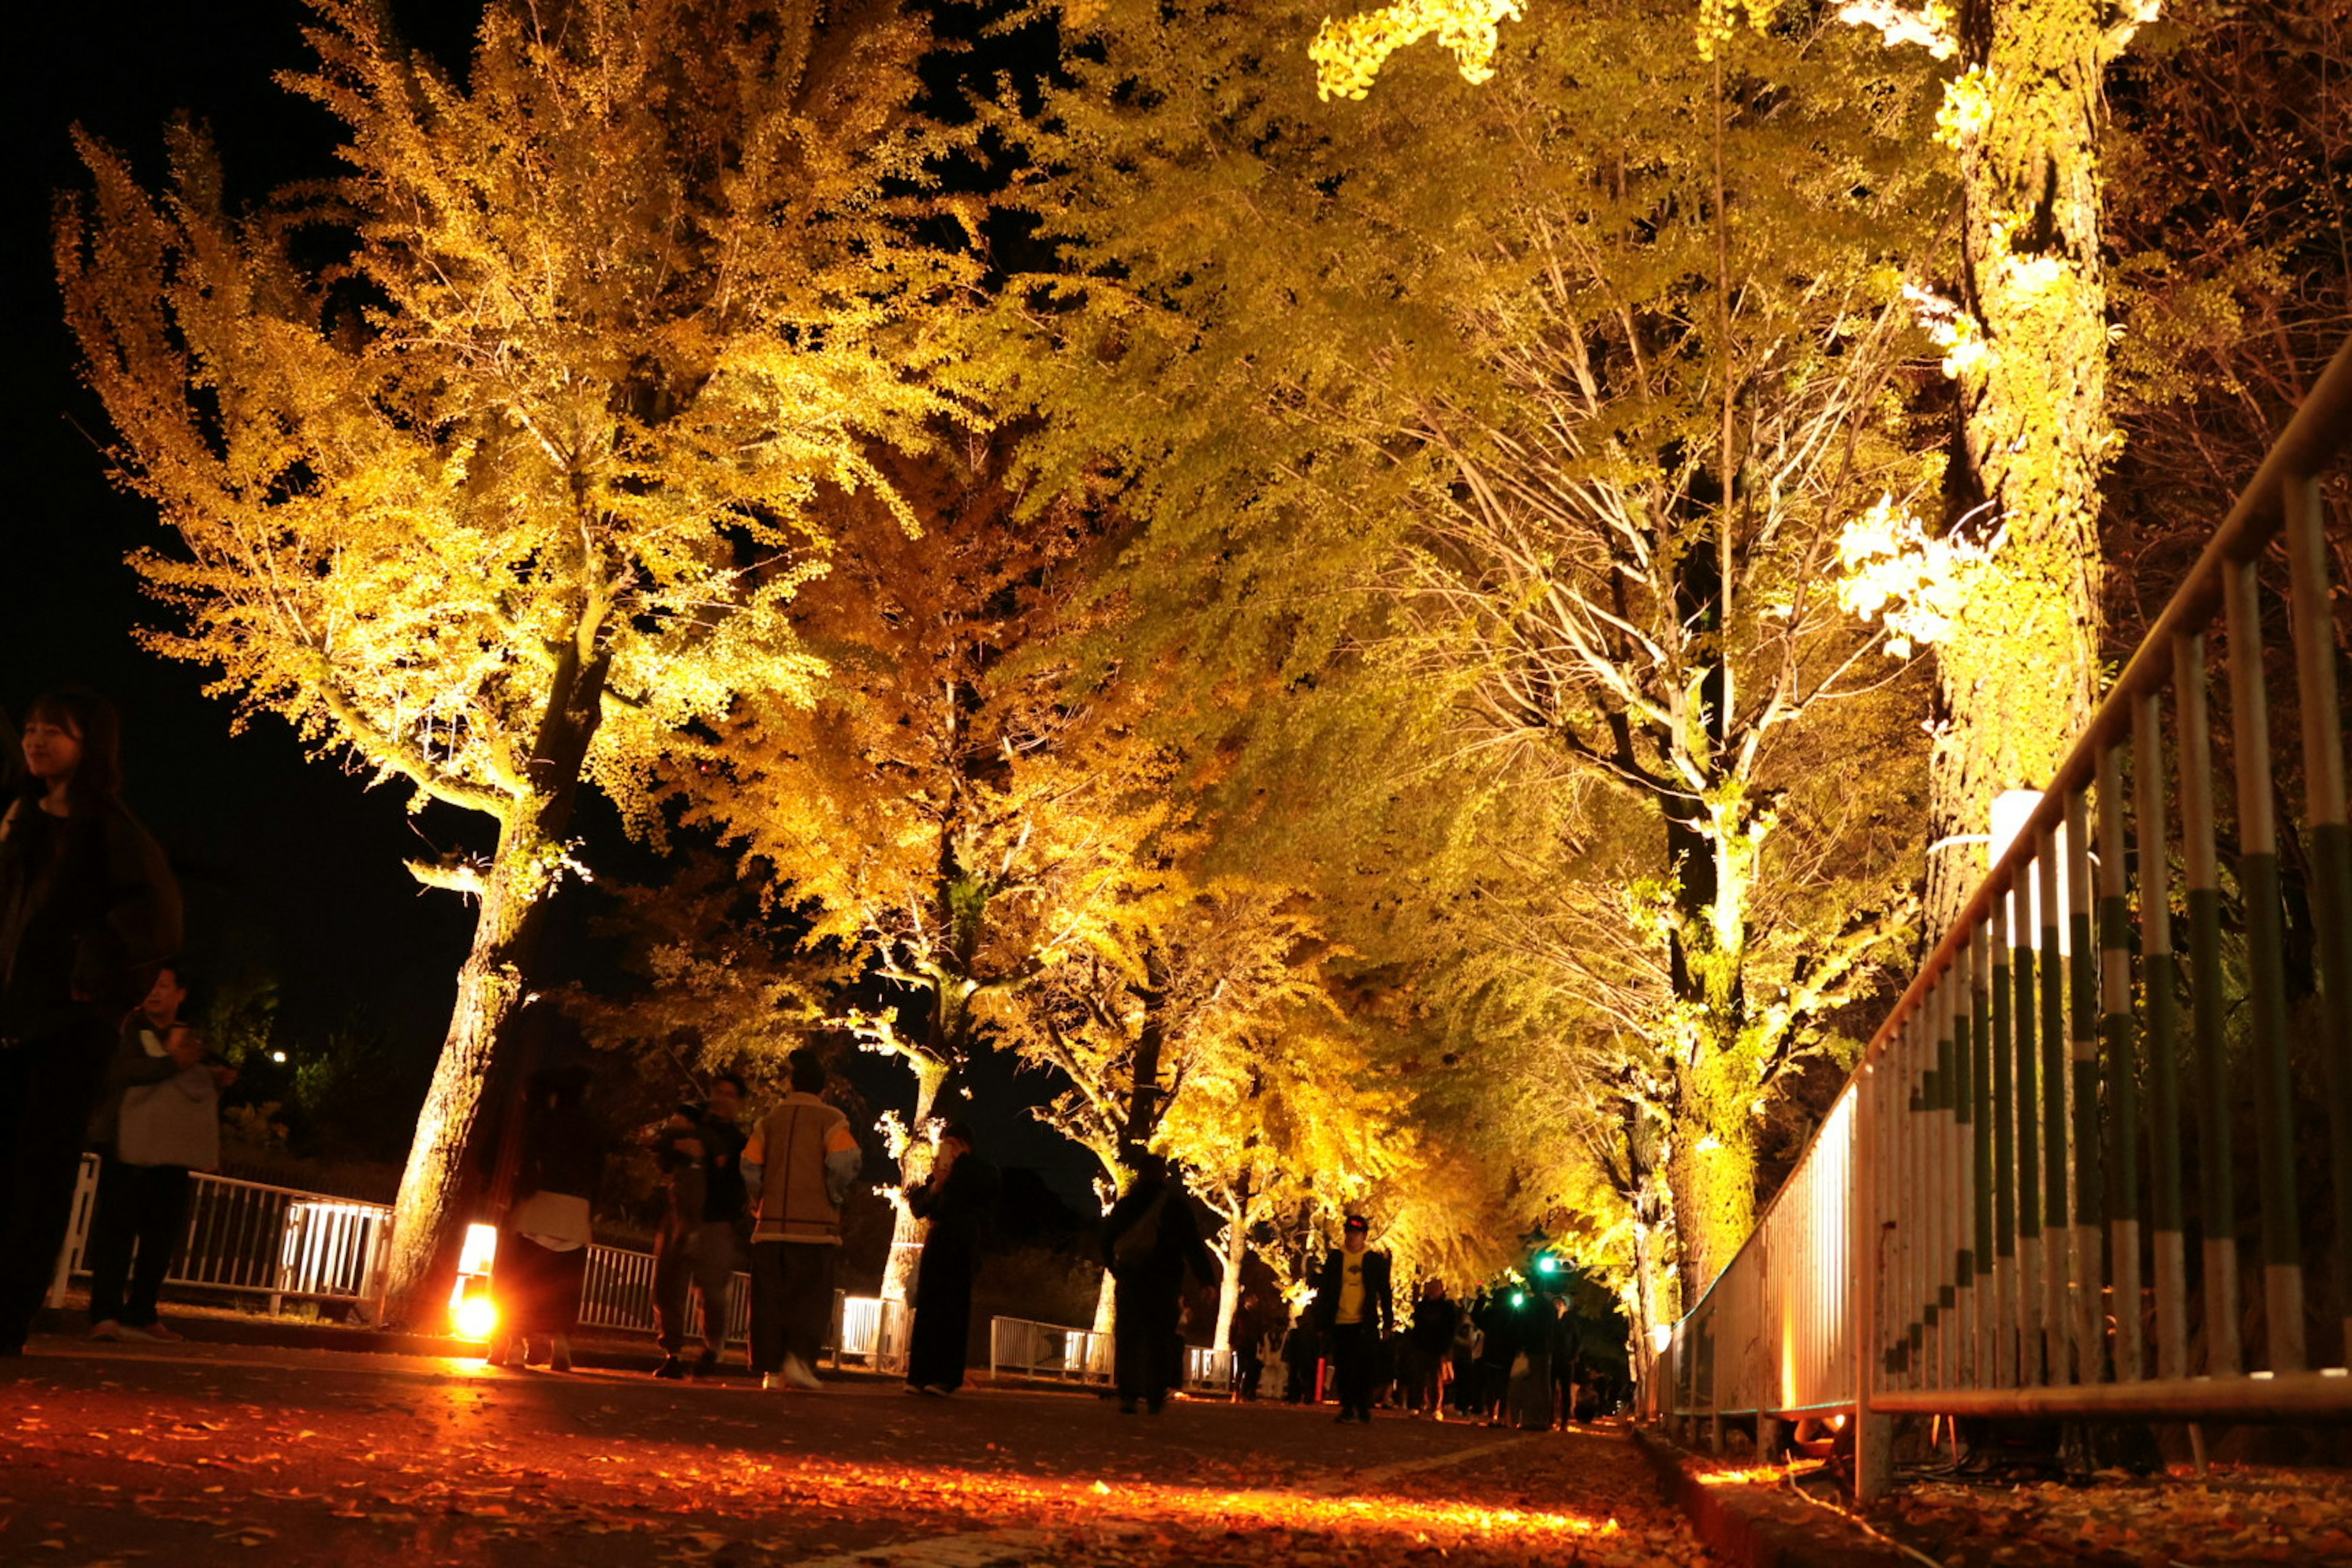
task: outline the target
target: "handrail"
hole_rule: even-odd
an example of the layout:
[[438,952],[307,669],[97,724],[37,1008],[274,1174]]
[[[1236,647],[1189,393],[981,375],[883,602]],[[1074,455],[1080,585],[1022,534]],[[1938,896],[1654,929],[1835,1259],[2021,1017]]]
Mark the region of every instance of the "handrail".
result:
[[[2254,1415],[2352,1411],[2352,1375],[2307,1373],[2295,1106],[2324,1097],[2337,1235],[2352,1235],[2352,837],[2319,475],[2352,454],[2352,339],[2332,359],[2071,747],[2035,808],[1918,966],[1748,1237],[1672,1331],[1644,1398],[1651,1414],[1678,1419],[1755,1415],[1762,1439],[1779,1419],[1842,1412],[1860,1420],[1858,1486],[1866,1495],[1889,1484],[1886,1418],[1902,1412]],[[2263,556],[2284,535],[2305,776],[2305,879],[2325,1097],[2295,1088],[2259,571]],[[2252,1092],[2266,1372],[2242,1371],[2232,1106]],[[2226,622],[2238,825],[2230,889],[2221,875],[2204,636]],[[2189,1377],[2192,1263],[2202,1263],[2205,1376]],[[2186,1219],[2183,1104],[2199,1135],[2197,1222]],[[2222,905],[2235,896],[2243,962],[2224,969]],[[2352,1346],[2352,1257],[2337,1257],[2343,1340]],[[2181,1072],[2191,1060],[2202,1080],[2184,1097]],[[2233,1029],[2245,1037],[2244,1067],[2229,1052]],[[2203,1233],[2197,1259],[2185,1250],[2189,1228]]]
[[2338,350],[2214,535],[2091,716],[2080,738],[2053,773],[2041,803],[2020,827],[2009,848],[1989,871],[1868,1044],[1855,1070],[1881,1051],[1937,977],[1949,969],[1955,952],[1974,922],[1985,920],[1998,896],[2011,889],[2015,873],[2034,862],[2038,837],[2063,826],[2066,796],[2094,782],[2098,756],[2130,734],[2137,699],[2170,684],[2174,639],[2201,631],[2221,606],[2223,568],[2260,557],[2283,527],[2282,497],[2289,480],[2307,478],[2352,450],[2352,337]]

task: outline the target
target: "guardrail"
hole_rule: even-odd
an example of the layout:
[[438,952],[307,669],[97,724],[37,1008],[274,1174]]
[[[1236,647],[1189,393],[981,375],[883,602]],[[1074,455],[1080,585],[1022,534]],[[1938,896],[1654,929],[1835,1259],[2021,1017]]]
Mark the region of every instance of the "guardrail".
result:
[[[275,1313],[288,1298],[327,1302],[365,1303],[376,1300],[391,1216],[390,1207],[205,1173],[194,1173],[187,1230],[164,1280],[167,1288],[265,1297]],[[50,1292],[50,1305],[60,1305],[68,1276],[88,1273],[84,1259],[98,1187],[100,1156],[85,1153],[79,1172],[67,1241]]]
[[1108,1385],[1114,1375],[1114,1361],[1111,1335],[1061,1325],[999,1316],[991,1319],[990,1369],[992,1382],[1004,1376]]
[[[187,1232],[165,1278],[166,1289],[265,1297],[273,1314],[289,1299],[368,1307],[378,1302],[392,1221],[391,1206],[204,1173],[194,1173]],[[651,1335],[656,1331],[653,1299],[653,1254],[593,1244],[585,1270],[581,1321],[586,1327]],[[826,1351],[836,1369],[848,1363],[892,1373],[903,1372],[911,1321],[908,1306],[836,1291]],[[69,1277],[88,1275],[85,1256],[97,1193],[100,1156],[86,1152],[79,1173],[68,1235],[47,1301],[62,1306]],[[727,1343],[748,1342],[751,1290],[748,1273],[736,1272],[729,1300]],[[689,1305],[688,1338],[699,1338],[699,1303]]]
[[[1008,1377],[1109,1386],[1116,1368],[1112,1335],[1045,1322],[999,1316],[991,1320],[990,1372],[992,1381]],[[1224,1392],[1230,1384],[1232,1363],[1230,1352],[1189,1344],[1184,1350],[1182,1388],[1196,1392]]]
[[[2352,1412],[2346,1343],[2352,1336],[2352,847],[2322,477],[2352,448],[2352,342],[2347,342],[2109,691],[2044,795],[1904,994],[1745,1247],[1669,1336],[1644,1404],[1650,1415],[1720,1429],[1726,1418],[1782,1419],[1854,1416],[1858,1491],[1875,1496],[1892,1484],[1890,1418],[1924,1414],[2247,1420]],[[2270,702],[2275,680],[2298,718],[2301,817],[2282,826]],[[2334,1239],[2322,1281],[2305,1271],[2305,1205],[2329,1208]],[[2265,616],[2287,627],[2293,658],[2271,668]],[[2208,671],[2208,637],[2218,629],[2227,660],[2220,690]],[[2261,577],[2281,544],[2284,594],[2267,595]],[[2299,1179],[2298,1149],[2324,1156],[2325,1183]],[[2232,1125],[2250,1100],[2252,1138]]]

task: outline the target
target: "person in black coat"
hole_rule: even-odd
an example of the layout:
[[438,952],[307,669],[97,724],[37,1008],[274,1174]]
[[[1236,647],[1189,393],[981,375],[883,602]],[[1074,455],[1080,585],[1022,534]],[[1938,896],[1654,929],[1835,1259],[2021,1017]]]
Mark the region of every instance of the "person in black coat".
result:
[[1414,1307],[1409,1336],[1411,1352],[1405,1401],[1408,1411],[1417,1415],[1425,1412],[1442,1418],[1440,1394],[1444,1368],[1452,1350],[1460,1316],[1459,1307],[1448,1297],[1443,1281],[1433,1278],[1423,1279]]
[[1136,1158],[1136,1177],[1105,1218],[1102,1256],[1114,1279],[1114,1363],[1121,1414],[1136,1414],[1139,1402],[1156,1415],[1161,1412],[1169,1391],[1181,1384],[1181,1342],[1179,1332],[1183,1278],[1188,1266],[1205,1285],[1218,1282],[1222,1272],[1201,1236],[1189,1194],[1159,1155],[1146,1153]]
[[1369,1222],[1360,1215],[1351,1215],[1345,1220],[1342,1247],[1329,1250],[1315,1278],[1315,1311],[1331,1359],[1341,1409],[1337,1420],[1370,1422],[1373,1392],[1374,1353],[1381,1340],[1395,1331],[1390,1255],[1368,1248]]
[[121,802],[120,722],[111,705],[92,691],[67,689],[38,698],[26,714],[21,735],[21,785],[0,813],[0,1355],[18,1353],[49,1285],[66,1234],[86,1127],[99,1099],[121,1019],[150,992],[161,965],[181,944],[179,892],[160,848]]
[[530,1081],[523,1129],[523,1151],[515,1184],[516,1197],[499,1238],[492,1279],[501,1320],[487,1359],[501,1366],[517,1355],[528,1364],[543,1341],[549,1366],[559,1373],[572,1370],[570,1335],[576,1330],[583,1302],[588,1247],[593,1240],[592,1212],[605,1158],[605,1139],[583,1105],[591,1074],[577,1066],[536,1071]]
[[971,1130],[957,1122],[944,1131],[929,1179],[906,1190],[907,1202],[914,1216],[929,1222],[916,1283],[907,1384],[912,1393],[945,1396],[963,1384],[970,1333],[971,1304],[981,1246],[993,1217],[1000,1183],[996,1169],[974,1152]]

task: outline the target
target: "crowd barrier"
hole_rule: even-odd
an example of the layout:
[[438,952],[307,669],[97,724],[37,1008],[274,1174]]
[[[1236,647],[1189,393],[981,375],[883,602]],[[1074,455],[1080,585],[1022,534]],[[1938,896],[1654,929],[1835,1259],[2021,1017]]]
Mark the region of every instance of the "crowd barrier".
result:
[[[1649,1414],[1719,1438],[1725,1420],[1853,1419],[1863,1495],[1892,1484],[1890,1421],[1909,1415],[2283,1420],[2352,1414],[2345,1346],[2352,1335],[2352,826],[2348,826],[2334,565],[2322,481],[2352,447],[2352,342],[2339,352],[2116,680],[2037,805],[2021,803],[2014,837],[1911,982],[1746,1246],[1669,1334],[1643,1398]],[[2332,1237],[2322,1270],[2306,1268],[2313,1237]]]

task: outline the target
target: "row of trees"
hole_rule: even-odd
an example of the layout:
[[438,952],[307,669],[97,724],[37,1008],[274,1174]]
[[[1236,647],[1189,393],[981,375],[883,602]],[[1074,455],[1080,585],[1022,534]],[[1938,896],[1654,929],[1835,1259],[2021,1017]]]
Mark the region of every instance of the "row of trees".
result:
[[[402,1187],[398,1279],[421,1305],[448,1266],[551,896],[581,869],[574,804],[592,784],[648,840],[719,845],[733,872],[634,894],[651,986],[625,1033],[736,1063],[833,1025],[910,1071],[892,1148],[919,1174],[938,1095],[974,1051],[1002,1048],[1058,1076],[1047,1119],[1097,1158],[1107,1195],[1139,1147],[1172,1152],[1224,1223],[1229,1259],[1256,1245],[1280,1270],[1338,1205],[1370,1202],[1412,1266],[1483,1271],[1529,1222],[1569,1237],[1646,1327],[1720,1270],[1912,942],[1967,891],[1969,861],[1926,847],[1980,830],[1989,794],[2043,777],[2089,700],[2101,645],[2100,479],[2114,453],[2110,355],[2156,429],[2207,384],[2113,348],[2102,234],[2102,80],[2155,10],[2074,0],[1693,7],[1689,0],[1412,4],[1328,24],[1318,6],[1187,0],[947,16],[752,0],[494,0],[462,77],[404,48],[375,5],[318,0],[317,69],[292,80],[347,126],[341,175],[233,209],[203,136],[181,129],[161,190],[89,143],[90,188],[61,207],[58,267],[124,481],[155,501],[176,542],[140,563],[178,617],[151,638],[331,756],[492,826],[481,851],[412,868],[481,901],[476,941]],[[2168,258],[2160,149],[2142,142],[2126,311],[2218,359],[2264,307],[2312,335],[2313,307],[2246,255],[2315,258],[2329,228],[2259,214],[2245,248]],[[2306,72],[2216,14],[2154,39],[2174,56]],[[2156,121],[2210,108],[2149,64],[2134,79]],[[733,928],[742,888],[776,914],[781,951]],[[2302,0],[2326,53],[2336,0]],[[1412,42],[1435,33],[1475,88]]]

